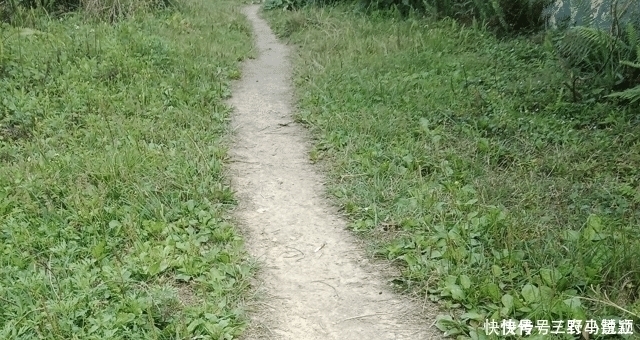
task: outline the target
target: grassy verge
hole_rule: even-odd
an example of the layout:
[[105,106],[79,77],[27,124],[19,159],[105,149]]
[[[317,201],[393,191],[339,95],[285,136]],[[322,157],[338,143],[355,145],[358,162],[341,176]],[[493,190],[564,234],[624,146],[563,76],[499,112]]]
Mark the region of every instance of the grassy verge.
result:
[[449,334],[484,338],[483,324],[486,319],[581,320],[623,319],[635,321],[637,334],[640,311],[640,137],[637,112],[606,104],[570,103],[557,62],[541,45],[524,38],[501,41],[479,28],[463,27],[453,21],[401,20],[389,14],[359,15],[345,7],[324,7],[291,12],[273,11],[266,15],[279,35],[298,45],[295,70],[300,121],[308,124],[317,139],[311,158],[325,161],[331,167],[333,193],[352,221],[351,228],[372,240],[376,253],[402,266],[404,286],[441,301],[446,308],[465,311],[442,317],[438,325]]
[[178,7],[152,13],[137,13],[133,17],[110,24],[84,21],[79,13],[55,20],[32,14],[24,18],[29,28],[1,27],[0,64],[0,339],[231,339],[243,331],[244,321],[240,303],[252,270],[243,251],[242,242],[226,216],[234,197],[220,174],[226,151],[221,139],[226,132],[229,109],[221,103],[229,94],[229,81],[239,76],[238,62],[249,55],[251,47],[250,28],[234,2],[194,0],[182,2]]

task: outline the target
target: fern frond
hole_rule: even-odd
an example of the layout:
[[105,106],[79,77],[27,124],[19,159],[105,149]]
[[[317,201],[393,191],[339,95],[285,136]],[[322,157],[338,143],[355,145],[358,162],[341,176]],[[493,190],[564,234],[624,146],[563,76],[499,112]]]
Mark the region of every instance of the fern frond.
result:
[[631,48],[635,49],[639,44],[640,46],[640,38],[636,29],[633,24],[629,23],[628,23],[626,28],[627,38]]
[[615,97],[630,101],[630,103],[633,103],[640,100],[640,85],[636,86],[636,87],[628,89],[624,91],[614,93],[607,96],[608,97]]
[[636,63],[635,63],[628,61],[621,61],[620,63],[624,65],[640,69],[640,62]]
[[568,63],[571,66],[593,71],[601,69],[610,62],[609,54],[616,48],[616,39],[604,31],[599,29],[581,26],[576,26],[566,31],[563,38],[559,43],[558,48],[559,53]]

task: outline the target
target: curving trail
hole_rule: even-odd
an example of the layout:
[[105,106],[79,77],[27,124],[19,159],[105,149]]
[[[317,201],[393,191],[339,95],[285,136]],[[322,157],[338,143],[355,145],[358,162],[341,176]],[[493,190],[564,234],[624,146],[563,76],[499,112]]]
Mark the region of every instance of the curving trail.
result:
[[278,41],[264,20],[258,17],[258,5],[246,7],[246,14],[253,24],[259,58],[245,62],[243,78],[236,84],[229,104],[235,107],[232,125],[236,131],[234,143],[230,151],[232,162],[230,167],[233,186],[239,201],[236,216],[245,229],[247,247],[253,255],[261,261],[263,267],[259,275],[261,293],[266,295],[257,312],[253,313],[252,326],[247,335],[248,339],[335,340],[341,339],[385,340],[398,339],[415,340],[441,338],[439,331],[432,326],[434,317],[425,317],[416,304],[405,297],[393,294],[380,271],[370,264],[354,238],[345,228],[345,222],[325,198],[322,178],[308,160],[306,131],[292,120],[292,86],[290,80],[289,48]]

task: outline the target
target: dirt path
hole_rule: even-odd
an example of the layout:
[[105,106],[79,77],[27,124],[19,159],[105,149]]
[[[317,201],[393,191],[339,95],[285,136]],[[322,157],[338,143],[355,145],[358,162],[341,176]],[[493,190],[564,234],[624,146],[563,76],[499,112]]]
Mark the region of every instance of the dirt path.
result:
[[429,326],[434,322],[418,316],[415,304],[401,296],[392,295],[381,274],[372,267],[352,236],[345,228],[345,223],[325,199],[322,178],[308,160],[305,129],[292,122],[290,71],[287,47],[276,40],[266,22],[258,17],[258,5],[246,7],[246,14],[253,24],[259,52],[257,59],[246,62],[243,79],[236,84],[230,104],[237,109],[232,123],[236,130],[235,143],[231,150],[232,160],[231,170],[234,188],[240,201],[235,215],[245,227],[248,248],[264,265],[259,277],[267,298],[253,317],[253,326],[248,335],[250,339],[286,339],[297,340],[320,339],[380,340],[393,339],[421,339],[440,338],[438,330]]

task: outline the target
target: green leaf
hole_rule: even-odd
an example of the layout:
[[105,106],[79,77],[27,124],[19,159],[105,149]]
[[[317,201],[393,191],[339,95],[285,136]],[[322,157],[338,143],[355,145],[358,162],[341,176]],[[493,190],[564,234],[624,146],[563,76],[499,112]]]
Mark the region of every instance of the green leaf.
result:
[[183,281],[188,282],[192,277],[188,275],[184,274],[177,274],[175,277],[175,279],[179,281]]
[[99,243],[92,248],[91,252],[93,256],[96,260],[98,260],[102,259],[104,254],[105,254],[106,241],[105,240],[101,240]]
[[616,92],[611,94],[605,97],[616,97],[631,101],[629,102],[631,103],[635,103],[635,102],[640,100],[640,86],[636,86],[634,87],[620,92]]
[[499,266],[495,265],[493,265],[492,268],[492,272],[494,277],[499,277],[501,276],[503,272],[501,268]]
[[512,310],[514,306],[514,298],[510,294],[506,294],[502,296],[501,301],[504,307],[510,309],[508,310]]
[[455,323],[450,315],[439,315],[436,317],[436,321],[435,325],[440,331],[445,332],[452,330],[455,326]]
[[423,131],[428,132],[430,131],[429,126],[430,125],[429,120],[423,117],[419,119],[419,121],[421,128]]
[[540,275],[542,280],[547,286],[551,286],[551,287],[555,286],[562,277],[561,273],[556,269],[554,269],[544,268],[540,270]]
[[209,334],[217,334],[221,332],[222,328],[222,326],[221,325],[217,323],[212,323],[206,322],[205,321],[204,326]]
[[568,299],[563,300],[563,301],[566,305],[570,307],[571,310],[577,309],[577,308],[581,307],[581,303],[579,298],[577,297],[573,297]]
[[196,203],[194,200],[190,200],[186,202],[186,204],[188,211],[192,212],[194,210]]
[[540,286],[539,289],[541,301],[549,301],[553,298],[555,294],[553,289],[549,287],[545,286]]
[[589,241],[596,241],[604,239],[608,236],[602,232],[601,218],[596,215],[590,215],[588,218],[586,227],[582,233],[583,238]]
[[477,147],[479,151],[484,152],[485,152],[489,151],[490,147],[490,145],[488,139],[484,138],[480,138],[477,143]]
[[480,321],[480,322],[485,320],[485,316],[482,314],[476,312],[470,311],[472,312],[463,313],[460,317],[460,319],[465,320],[473,320]]
[[21,36],[27,36],[40,34],[43,32],[29,28],[22,28],[18,34]]
[[526,284],[523,288],[522,291],[522,295],[524,299],[527,303],[539,302],[540,300],[540,292],[538,288],[530,284]]
[[471,286],[471,281],[469,277],[469,276],[462,274],[464,275],[460,275],[460,282],[461,286],[465,289],[469,289]]
[[187,330],[189,333],[193,333],[196,328],[201,325],[204,324],[205,321],[201,319],[195,319],[188,325]]
[[508,307],[504,307],[500,309],[500,316],[503,318],[505,318],[509,316],[511,312],[511,309],[507,308]]
[[176,242],[175,247],[178,249],[185,251],[189,249],[189,243],[187,242]]
[[[635,63],[628,61],[621,61],[620,63],[624,65],[640,69],[640,63]],[[640,54],[638,57],[640,58]]]
[[484,289],[487,294],[488,295],[496,302],[500,300],[501,296],[501,291],[498,285],[494,283],[488,283],[490,284],[485,285]]
[[437,250],[433,250],[430,255],[430,258],[433,259],[441,258],[442,256],[442,252],[441,252]]
[[445,278],[445,282],[446,286],[453,285],[457,283],[458,277],[451,275],[450,275]]
[[116,322],[119,324],[126,324],[134,320],[136,316],[132,313],[120,313],[117,315]]
[[602,231],[601,224],[601,218],[596,215],[590,215],[587,220],[587,225],[595,230],[595,231],[600,232]]
[[453,299],[459,301],[461,301],[465,299],[465,294],[463,290],[460,286],[456,285],[452,285],[451,288],[451,294]]
[[160,262],[157,262],[148,267],[148,271],[149,275],[154,276],[160,272]]
[[478,202],[478,199],[474,199],[476,198],[472,199],[468,201],[465,203],[463,204],[466,205],[472,205]]

